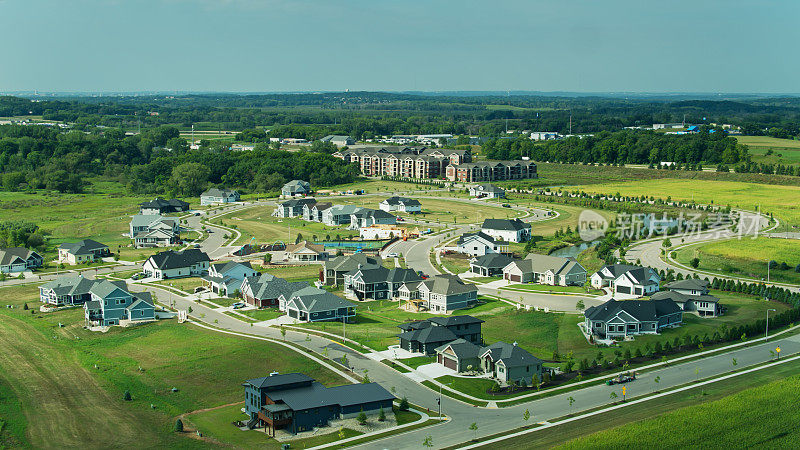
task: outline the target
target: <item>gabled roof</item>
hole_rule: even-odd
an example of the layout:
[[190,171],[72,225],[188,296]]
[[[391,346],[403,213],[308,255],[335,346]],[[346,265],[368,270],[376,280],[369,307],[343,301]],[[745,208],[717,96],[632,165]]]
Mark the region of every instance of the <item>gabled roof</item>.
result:
[[227,261],[229,262],[214,264],[213,267],[218,274],[223,276],[240,266],[244,267],[248,269],[252,269],[250,262],[245,262]]
[[333,215],[351,215],[364,209],[364,208],[354,205],[334,205],[326,211]]
[[324,263],[324,268],[327,270],[334,270],[338,272],[349,272],[358,269],[360,264],[363,269],[381,266],[381,262],[380,258],[372,257],[362,253],[357,253],[352,255],[344,255],[329,260]]
[[286,183],[283,187],[284,188],[301,188],[306,189],[306,190],[310,188],[310,183],[306,181],[300,180],[295,179]]
[[384,200],[382,203],[385,203],[389,205],[398,205],[402,204],[406,206],[421,206],[421,204],[418,200],[402,197],[397,196],[393,196]]
[[[504,193],[505,190],[492,184],[486,183],[481,183],[476,185],[472,186],[472,188],[485,192],[496,193]],[[456,168],[464,166],[463,164],[455,167],[458,167]]]
[[307,197],[308,198],[291,199],[280,203],[279,206],[291,208],[301,207],[302,206],[307,205],[311,207],[316,203],[316,199]]
[[701,295],[691,295],[685,294],[675,291],[660,291],[653,294],[649,297],[653,300],[671,300],[677,303],[684,303],[689,301],[696,302],[704,302],[717,303],[719,302],[719,298],[715,296],[705,294]]
[[427,327],[405,331],[398,335],[400,339],[425,343],[429,343],[450,342],[458,338],[454,332],[447,328],[442,326],[427,326]]
[[40,286],[40,290],[52,290],[57,295],[68,295],[72,296],[77,295],[83,295],[89,293],[92,286],[94,285],[95,281],[84,277],[80,275],[63,275]]
[[187,267],[203,262],[210,262],[210,258],[206,253],[199,249],[189,249],[181,251],[174,251],[170,250],[157,253],[149,258],[148,261],[152,261],[153,265],[159,269],[164,270]]
[[502,361],[507,368],[532,365],[541,364],[542,360],[530,354],[530,353],[516,345],[507,343],[500,341],[484,348],[481,353],[481,358],[490,357],[496,363]]
[[175,220],[171,218],[162,216],[161,215],[151,214],[146,215],[142,214],[137,214],[132,216],[131,226],[136,227],[149,227],[160,222],[168,225],[172,227],[175,225]]
[[674,281],[666,284],[665,287],[668,289],[694,290],[698,290],[702,291],[708,289],[709,285],[708,281],[699,279],[691,278],[686,278],[688,279]]
[[107,249],[109,247],[106,245],[90,239],[86,239],[75,243],[63,243],[59,245],[59,249],[67,250],[71,254],[77,255],[86,254],[90,253],[97,250]]
[[446,296],[455,295],[473,292],[477,292],[477,288],[475,285],[466,283],[457,276],[445,274],[436,275],[427,280],[422,282],[430,292]]
[[511,219],[498,219],[488,218],[484,220],[481,228],[484,229],[508,231],[517,231],[525,229],[530,229],[531,225],[517,218]]
[[18,258],[25,262],[32,256],[42,257],[34,251],[21,247],[13,247],[11,248],[0,248],[0,265],[10,265],[14,260]]
[[127,290],[126,282],[119,280],[110,281],[108,280],[96,280],[90,289],[90,293],[99,297],[104,298],[111,294],[116,290],[120,290],[126,294],[131,295]]
[[355,304],[325,290],[310,286],[308,286],[291,294],[291,298],[287,303],[287,307],[290,302],[295,305],[297,309],[308,313],[329,311],[341,308],[355,307]]
[[455,355],[458,359],[467,359],[476,358],[482,353],[482,348],[479,346],[462,338],[460,338],[436,348],[435,351],[439,353],[445,352],[449,347]]
[[391,219],[395,218],[395,216],[385,211],[365,208],[363,208],[351,214],[355,217],[361,219],[366,219],[372,217],[376,219]]
[[659,299],[646,300],[642,299],[623,301],[618,301],[614,299],[610,300],[600,305],[588,308],[584,313],[585,317],[593,321],[597,321],[606,322],[614,317],[619,313],[623,311],[639,321],[656,321],[662,316],[675,313],[681,311],[680,307],[671,299]]
[[166,200],[160,197],[158,197],[153,200],[141,203],[139,208],[146,209],[160,209],[185,210],[189,208],[189,203],[176,199]]
[[479,323],[484,323],[484,321],[469,315],[452,315],[448,316],[439,316],[428,319],[429,321],[438,325],[448,327],[450,326],[476,324]]
[[539,273],[543,273],[551,270],[555,275],[566,274],[575,269],[585,272],[587,271],[576,261],[572,258],[544,255],[531,253],[526,256],[525,260],[530,261],[530,267],[533,272]]
[[482,239],[492,244],[499,243],[494,238],[487,234],[481,231],[473,233],[465,233],[458,239],[457,244],[460,245],[469,240],[476,238]]
[[360,276],[363,281],[369,284],[382,282],[393,283],[406,283],[410,282],[421,281],[422,277],[414,270],[405,268],[396,268],[388,269],[382,266],[357,269],[348,273],[348,275],[354,276]]
[[281,374],[263,377],[247,380],[245,381],[244,385],[250,385],[259,389],[264,388],[277,387],[289,384],[302,383],[309,383],[314,381],[314,379],[304,374],[298,373],[290,373],[288,374]]
[[[617,278],[626,272],[639,268],[640,266],[621,264],[605,265],[596,273],[600,276],[605,279],[615,279]],[[606,275],[606,272],[610,273],[612,275]]]
[[289,253],[310,252],[316,254],[325,253],[324,245],[320,244],[313,244],[308,242],[304,240],[296,244],[288,244],[286,247],[286,252]]
[[307,282],[291,282],[268,273],[264,273],[259,276],[246,277],[247,284],[251,287],[253,297],[260,300],[269,299],[276,299],[283,295],[288,298],[295,292],[301,289],[309,286]]
[[209,188],[209,189],[202,193],[201,197],[211,196],[209,197],[228,197],[232,195],[236,195],[238,194],[236,190],[226,189],[213,188]]
[[327,388],[319,382],[313,381],[309,384],[305,384],[295,388],[282,389],[278,386],[269,390],[268,397],[278,405],[283,404],[296,411],[338,405],[344,407],[392,400],[396,398],[377,383],[353,384]]
[[505,267],[513,261],[511,257],[506,255],[495,253],[488,253],[484,255],[476,258],[472,262],[473,265],[480,267],[492,269],[501,269]]

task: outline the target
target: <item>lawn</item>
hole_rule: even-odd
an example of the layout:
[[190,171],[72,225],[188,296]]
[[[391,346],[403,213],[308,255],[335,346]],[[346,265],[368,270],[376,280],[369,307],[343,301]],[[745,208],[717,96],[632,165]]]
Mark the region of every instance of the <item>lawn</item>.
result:
[[510,193],[508,201],[513,204],[524,206],[553,210],[557,212],[558,216],[545,220],[532,222],[532,234],[545,237],[552,237],[556,231],[563,231],[569,228],[573,230],[577,229],[578,225],[578,219],[582,211],[588,210],[599,214],[610,222],[616,217],[616,213],[610,211],[590,209],[576,206],[536,202],[532,197]]
[[579,294],[602,295],[603,291],[601,290],[590,288],[587,293],[587,288],[580,286],[555,286],[540,284],[515,284],[500,288],[504,290],[533,291],[538,292],[547,292],[556,294],[560,293],[567,294]]
[[264,273],[269,273],[277,277],[286,279],[290,281],[302,281],[312,279],[317,279],[319,275],[322,265],[310,264],[309,265],[295,266],[269,266],[266,268],[258,268],[259,272]]
[[[83,329],[83,310],[73,309],[45,314],[22,310],[23,302],[34,308],[38,303],[38,289],[31,285],[0,288],[1,303],[15,305],[14,309],[0,308],[0,390],[9,385],[17,398],[0,398],[0,413],[7,404],[19,401],[27,423],[25,436],[31,447],[153,447],[196,446],[200,444],[169,432],[176,416],[192,411],[242,401],[241,381],[274,371],[310,373],[325,385],[336,385],[345,382],[339,376],[297,353],[280,345],[222,334],[169,320],[127,329],[116,328],[106,333],[94,333]],[[8,429],[15,437],[25,425],[18,416],[10,415]],[[59,417],[56,421],[38,420],[42,408]],[[125,403],[122,399],[125,390],[130,390],[133,400]]]
[[800,163],[800,140],[784,139],[776,138],[765,136],[737,136],[736,138],[739,143],[748,145],[754,162],[769,164],[795,164]]
[[470,266],[469,262],[471,258],[469,255],[458,253],[452,253],[441,256],[441,261],[443,266],[455,274],[463,273],[469,271]]
[[358,236],[358,230],[348,230],[344,227],[332,227],[321,223],[304,221],[296,218],[280,218],[271,216],[275,207],[269,206],[257,206],[212,220],[212,222],[237,229],[242,235],[238,242],[243,243],[249,242],[253,237],[257,243],[273,244],[277,242],[294,243],[298,235],[302,235],[302,239],[319,241],[329,237],[334,240],[337,236],[342,238],[352,236]]
[[437,358],[433,356],[416,356],[418,357],[406,358],[399,361],[404,364],[414,369],[418,368],[420,366],[428,364],[435,363]]
[[760,208],[762,212],[771,213],[793,225],[800,223],[800,203],[786,200],[800,197],[800,186],[772,185],[742,182],[724,181],[669,179],[651,179],[638,181],[589,185],[580,187],[584,192],[628,196],[652,195],[664,199],[670,196],[673,200],[692,201],[707,204],[727,205],[748,210]]
[[769,270],[770,281],[800,284],[800,273],[794,271],[800,263],[800,240],[790,239],[770,238],[762,236],[755,239],[735,239],[705,244],[688,246],[677,251],[676,261],[688,265],[693,258],[699,258],[699,269],[707,271],[758,279],[767,279],[767,261],[774,260],[779,264],[786,262],[789,267],[784,270],[779,267]]
[[800,387],[800,377],[796,376],[746,390],[719,400],[681,409],[653,418],[596,433],[568,443],[562,448],[573,449],[591,448],[596,449],[641,448],[746,448],[758,447],[781,448],[795,448],[800,440],[800,430],[797,426],[797,415],[795,411],[796,393]]
[[257,321],[262,321],[274,319],[285,314],[276,308],[268,308],[266,309],[253,309],[249,310],[239,311],[238,312],[247,316]]
[[165,286],[169,286],[183,291],[189,293],[194,293],[194,289],[197,287],[200,287],[204,285],[203,280],[199,277],[188,277],[184,278],[178,278],[162,280],[153,284]]

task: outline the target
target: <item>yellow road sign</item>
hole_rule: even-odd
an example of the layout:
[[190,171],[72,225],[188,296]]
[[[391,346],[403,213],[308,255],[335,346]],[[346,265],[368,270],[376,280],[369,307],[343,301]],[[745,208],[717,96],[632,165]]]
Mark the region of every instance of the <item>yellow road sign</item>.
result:
[[777,347],[776,350],[777,353],[780,353],[781,349],[780,347]]
[[627,387],[623,386],[622,391],[623,396],[626,395],[626,388]]

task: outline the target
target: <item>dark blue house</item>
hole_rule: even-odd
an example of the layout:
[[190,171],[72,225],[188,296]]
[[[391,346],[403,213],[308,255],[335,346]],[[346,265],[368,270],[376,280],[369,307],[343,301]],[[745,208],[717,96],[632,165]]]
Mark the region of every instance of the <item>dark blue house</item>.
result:
[[291,374],[276,375],[247,380],[243,385],[245,389],[245,409],[250,418],[248,425],[250,429],[262,427],[274,437],[277,428],[284,428],[292,434],[327,425],[330,420],[334,419],[355,417],[362,411],[368,415],[378,413],[380,409],[391,411],[394,396],[382,387],[375,383],[346,385],[328,388],[304,374],[293,373]]

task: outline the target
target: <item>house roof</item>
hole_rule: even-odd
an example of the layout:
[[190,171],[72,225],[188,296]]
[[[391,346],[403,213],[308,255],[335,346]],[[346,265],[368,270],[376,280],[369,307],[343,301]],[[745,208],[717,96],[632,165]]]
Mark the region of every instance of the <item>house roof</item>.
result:
[[206,253],[199,249],[188,249],[181,251],[174,251],[170,250],[157,253],[151,256],[148,260],[152,262],[155,267],[162,270],[166,270],[191,266],[198,263],[205,262],[210,262],[210,258]]
[[578,268],[585,273],[586,271],[579,263],[572,258],[544,255],[531,253],[526,256],[525,260],[530,261],[531,270],[538,273],[542,273],[550,271],[557,275],[564,273],[568,273],[574,269]]
[[95,282],[90,289],[90,293],[97,296],[101,298],[105,298],[116,290],[121,290],[127,294],[130,294],[127,290],[127,286],[125,282],[120,280],[95,280]]
[[214,188],[210,188],[202,193],[201,197],[209,196],[214,197],[226,197],[237,194],[237,190],[225,189]]
[[423,343],[431,343],[450,342],[458,338],[452,330],[442,326],[433,326],[429,325],[422,328],[412,329],[403,332],[398,335],[400,339],[411,341],[415,341]]
[[482,348],[479,346],[462,338],[460,338],[436,348],[435,350],[437,353],[441,353],[450,348],[458,359],[465,359],[476,358],[481,354]]
[[498,219],[488,218],[484,220],[481,228],[484,229],[508,231],[517,231],[525,229],[530,229],[531,225],[517,218],[511,219]]
[[718,297],[706,294],[700,295],[691,295],[685,294],[675,291],[660,291],[653,294],[649,297],[653,300],[671,300],[677,303],[684,303],[688,301],[718,303],[720,299]]
[[481,231],[473,233],[465,233],[458,239],[457,244],[460,245],[472,238],[480,238],[492,244],[496,244],[498,242],[494,238],[487,234]]
[[664,288],[670,289],[693,290],[704,290],[708,289],[709,285],[708,281],[699,279],[691,278],[686,278],[688,279],[674,281],[666,284]]
[[451,326],[460,325],[464,325],[480,323],[484,323],[484,321],[469,315],[452,315],[450,316],[439,316],[428,319],[429,321],[438,325],[447,327]]
[[310,385],[284,390],[278,389],[268,392],[269,398],[275,402],[285,404],[295,411],[334,405],[349,406],[391,400],[396,398],[377,383],[353,384],[328,388],[314,380]]
[[75,255],[86,254],[90,253],[97,250],[107,249],[109,247],[106,245],[90,239],[86,239],[75,243],[63,243],[59,245],[59,249],[67,250],[70,253]]
[[174,226],[175,220],[171,218],[165,217],[160,215],[150,214],[137,214],[132,216],[131,226],[136,227],[152,226],[154,224],[158,222],[162,222],[170,226]]
[[655,299],[647,300],[643,299],[620,301],[611,299],[600,305],[588,308],[584,313],[585,317],[593,321],[600,321],[605,322],[616,316],[619,313],[623,311],[640,321],[657,321],[659,317],[681,311],[680,307],[672,299]]
[[488,253],[484,255],[476,258],[472,262],[472,264],[479,267],[501,269],[505,267],[513,261],[511,257],[506,255],[495,253]]
[[80,275],[63,275],[40,286],[40,290],[53,290],[56,295],[81,295],[89,293],[90,289],[94,285],[95,281],[84,277]]
[[167,208],[168,209],[183,210],[189,208],[189,203],[187,202],[176,199],[165,200],[165,199],[158,197],[153,200],[141,203],[140,206],[143,209],[159,209],[159,210]]
[[314,252],[312,253],[318,254],[325,253],[324,245],[320,244],[313,244],[308,242],[304,240],[296,244],[288,244],[286,247],[286,253],[297,253],[305,251]]
[[298,373],[290,373],[288,374],[280,374],[271,376],[267,376],[248,380],[245,381],[244,385],[250,385],[256,388],[263,388],[278,387],[283,385],[307,382],[313,382],[314,379],[304,374]]
[[514,367],[541,364],[542,360],[532,355],[527,351],[514,344],[510,344],[500,341],[483,348],[480,357],[484,358],[489,355],[495,363],[502,361],[507,368]]
[[215,271],[219,274],[224,276],[224,275],[240,266],[253,270],[250,262],[245,262],[227,261],[227,262],[215,264],[213,266]]
[[385,211],[365,208],[363,208],[351,214],[354,216],[361,219],[366,219],[372,217],[379,219],[390,219],[395,218],[395,216]]
[[[615,279],[617,278],[626,272],[633,270],[640,267],[640,266],[622,264],[605,265],[597,272],[602,278],[607,279]],[[606,275],[606,272],[610,273],[612,275]]]
[[279,206],[286,207],[294,208],[305,205],[309,205],[310,208],[316,203],[316,199],[312,198],[301,198],[297,199],[291,199],[280,203]]
[[323,211],[333,206],[331,202],[319,202],[309,207],[314,208],[318,210],[319,211]]
[[421,204],[418,200],[402,197],[397,196],[393,196],[384,200],[382,203],[385,203],[389,205],[398,205],[403,204],[406,206],[421,206]]
[[436,275],[427,280],[422,282],[430,292],[446,296],[455,295],[473,292],[477,292],[477,288],[475,285],[466,283],[457,276],[446,274],[439,275]]
[[247,283],[251,288],[253,297],[261,300],[266,299],[276,299],[283,295],[286,297],[290,297],[292,293],[309,286],[307,282],[291,282],[268,273],[264,273],[259,276],[246,277]]
[[25,261],[33,255],[39,256],[37,252],[21,247],[13,247],[11,248],[0,248],[0,265],[10,265],[14,260],[18,258]]
[[360,211],[364,209],[364,208],[354,205],[335,205],[328,209],[329,214],[336,215],[351,215]]
[[291,188],[301,188],[307,190],[310,188],[310,183],[306,181],[300,180],[295,179],[286,183],[283,187],[284,189]]
[[380,258],[367,256],[366,254],[361,253],[357,253],[352,255],[344,255],[329,260],[324,263],[324,268],[327,270],[333,270],[339,272],[349,272],[358,269],[360,264],[363,269],[381,266],[381,262]]
[[[488,183],[481,183],[471,187],[474,189],[480,190],[484,192],[499,193],[504,193],[505,190],[492,184]],[[460,165],[456,167],[460,167],[464,165]]]
[[357,276],[360,272],[362,280],[366,283],[377,283],[381,282],[402,283],[421,281],[422,277],[415,271],[411,269],[397,268],[388,269],[382,266],[376,267],[362,268],[349,272],[348,275]]
[[355,304],[325,290],[310,286],[301,289],[291,294],[290,302],[295,304],[298,310],[303,311],[308,313],[328,311],[340,308],[354,307]]

